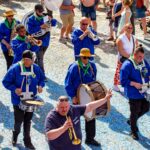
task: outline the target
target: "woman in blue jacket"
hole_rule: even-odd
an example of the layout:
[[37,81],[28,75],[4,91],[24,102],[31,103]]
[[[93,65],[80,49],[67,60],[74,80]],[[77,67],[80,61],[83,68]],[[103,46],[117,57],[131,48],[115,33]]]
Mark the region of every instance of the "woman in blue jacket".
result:
[[130,57],[130,59],[124,62],[121,68],[120,77],[121,85],[124,87],[125,93],[129,100],[130,110],[130,120],[127,121],[127,123],[131,125],[131,135],[133,139],[138,140],[139,138],[137,132],[138,132],[137,121],[137,120],[149,110],[149,101],[146,100],[146,89],[143,88],[143,84],[149,84],[150,80],[150,67],[148,63],[144,59],[144,50],[142,46],[140,44],[140,46],[136,48],[134,52],[133,57]]

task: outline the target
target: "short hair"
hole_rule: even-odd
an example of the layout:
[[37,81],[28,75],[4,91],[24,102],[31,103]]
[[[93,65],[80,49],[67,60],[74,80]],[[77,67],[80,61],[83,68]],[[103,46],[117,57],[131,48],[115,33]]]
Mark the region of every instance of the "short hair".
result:
[[134,54],[140,53],[139,52],[144,54],[144,49],[141,43],[140,45],[138,45],[134,51]]
[[36,4],[34,8],[35,11],[38,11],[36,10],[43,12],[44,10],[43,6],[40,4]]
[[18,24],[16,27],[16,31],[19,32],[20,30],[21,29],[25,28],[26,27],[22,24]]

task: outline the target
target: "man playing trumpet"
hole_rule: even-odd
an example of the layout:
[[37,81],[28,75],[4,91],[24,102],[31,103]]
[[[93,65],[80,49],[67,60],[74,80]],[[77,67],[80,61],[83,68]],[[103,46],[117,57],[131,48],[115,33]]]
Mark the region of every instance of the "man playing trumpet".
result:
[[3,52],[7,65],[7,71],[12,64],[13,60],[13,56],[11,54],[12,51],[10,43],[12,39],[16,34],[16,25],[20,23],[19,21],[14,18],[14,16],[16,13],[11,9],[7,10],[3,13],[3,15],[5,18],[5,19],[0,25],[0,36],[1,48]]
[[[97,35],[97,32],[95,31],[94,30],[90,25],[89,27],[89,19],[85,17],[82,17],[80,23],[80,28],[75,29],[72,34],[72,42],[74,46],[74,52],[75,60],[76,60],[79,58],[75,56],[78,55],[79,55],[81,49],[84,48],[88,48],[90,49],[90,53],[92,54],[96,53],[94,51],[94,46],[100,44],[100,40]],[[93,60],[93,58],[90,58],[90,60]]]
[[38,43],[37,45],[33,40],[33,38],[26,36],[26,30],[24,26],[25,25],[20,24],[16,26],[17,36],[12,40],[11,45],[12,48],[14,53],[14,57],[13,64],[18,62],[22,59],[22,55],[25,50],[30,50],[34,52],[37,52],[39,49],[38,45],[37,47]]
[[[81,144],[82,136],[80,122],[80,116],[81,116],[97,108],[105,103],[112,95],[112,93],[110,89],[107,93],[105,98],[92,102],[82,106],[80,105],[70,105],[68,101],[68,97],[64,96],[60,96],[58,99],[57,107],[53,110],[51,110],[47,116],[45,123],[45,127],[46,135],[48,140],[49,148],[52,150],[67,150],[65,149],[74,150],[81,150]],[[79,142],[74,142],[77,141]]]

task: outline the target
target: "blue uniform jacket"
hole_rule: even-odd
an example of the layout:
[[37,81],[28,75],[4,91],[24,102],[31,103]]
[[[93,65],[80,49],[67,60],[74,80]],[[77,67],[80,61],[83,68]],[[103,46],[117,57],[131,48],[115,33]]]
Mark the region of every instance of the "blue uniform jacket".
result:
[[80,78],[78,66],[77,62],[75,62],[69,66],[67,74],[65,80],[65,88],[68,95],[72,98],[75,96],[77,96],[77,90],[80,84],[85,83],[85,84],[88,83],[92,82],[96,80],[96,75],[97,71],[96,66],[93,62],[90,62],[91,66],[93,69],[93,74],[91,68],[88,69],[88,74],[84,75],[84,73],[82,69],[80,69],[81,74],[81,78]]
[[35,45],[33,47],[29,42],[28,44],[25,42],[21,40],[19,40],[15,37],[11,42],[11,46],[14,53],[14,57],[13,64],[16,63],[22,59],[22,53],[26,50],[30,50],[34,52],[37,52],[39,49],[39,47]]
[[[124,88],[125,92],[125,95],[130,99],[134,99],[139,100],[137,99],[142,99],[144,98],[144,94],[139,93],[139,90],[134,87],[135,86],[130,86],[130,82],[132,81],[137,82],[142,84],[141,73],[140,75],[140,70],[134,68],[133,63],[129,60],[128,60],[124,62],[121,68],[120,77],[121,84]],[[145,73],[145,82],[146,84],[149,80],[150,72],[150,68],[149,64],[145,61],[144,61],[145,63],[145,67],[141,70],[147,69],[147,73]]]
[[[11,91],[11,100],[13,105],[18,105],[20,102],[20,98],[17,94],[16,96],[15,89],[17,88],[21,88],[21,86],[23,79],[26,76],[23,76],[19,73],[21,73],[21,69],[19,63],[14,64],[10,69],[9,69],[4,78],[2,82],[5,88]],[[44,83],[44,75],[40,68],[40,67],[35,64],[33,64],[34,76],[29,76],[28,81],[30,85],[29,86],[29,91],[33,92],[35,96],[37,93],[37,86],[42,86],[43,88],[45,84]],[[25,78],[23,86],[22,91],[25,92],[26,84],[25,85],[26,81],[26,80]],[[30,72],[30,68],[26,68],[28,72],[29,70]]]
[[[83,33],[84,32],[80,29],[75,29],[72,34],[71,37],[72,35],[72,42],[74,46],[74,55],[80,55],[79,54],[81,49],[84,48],[89,48],[91,53],[92,54],[96,53],[94,51],[94,45],[96,45],[100,44],[100,39],[99,39],[95,41],[93,41],[90,37],[86,36],[83,40],[80,40],[79,38]],[[90,29],[94,34],[97,34],[94,30]],[[75,56],[75,60],[77,60],[77,57]]]
[[[28,26],[27,30],[29,34],[32,34],[37,32],[41,30],[41,27],[40,26],[44,24],[44,20],[43,19],[39,20],[36,19],[35,15],[33,15],[30,17],[29,18],[27,22],[27,26]],[[50,32],[47,33],[47,34],[42,37],[44,38],[41,38],[42,42],[43,42],[42,45],[44,47],[48,47],[49,46],[50,38]],[[52,19],[51,22],[51,26],[55,26],[57,21],[55,20],[57,19]]]
[[[9,43],[10,43],[11,33],[11,29],[7,28],[7,27],[4,22],[4,21],[0,23],[0,41],[4,39],[5,40]],[[4,44],[2,43],[1,42],[1,47],[3,52],[7,52],[8,50]],[[16,20],[16,23],[19,24],[20,22]]]

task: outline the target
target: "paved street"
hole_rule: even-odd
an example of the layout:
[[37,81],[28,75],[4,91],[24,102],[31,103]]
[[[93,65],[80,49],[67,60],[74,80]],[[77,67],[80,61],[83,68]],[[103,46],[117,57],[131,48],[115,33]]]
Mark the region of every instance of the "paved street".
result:
[[[32,140],[37,150],[48,150],[48,147],[44,133],[44,121],[47,114],[56,104],[56,99],[61,95],[65,94],[64,85],[64,80],[67,70],[68,66],[74,61],[73,56],[73,48],[71,43],[67,43],[67,45],[62,44],[58,42],[60,29],[61,25],[58,11],[57,13],[55,11],[54,16],[58,21],[58,27],[52,28],[51,37],[51,43],[46,53],[45,58],[45,66],[46,74],[48,78],[44,91],[41,96],[45,100],[45,105],[42,107],[35,113],[32,124]],[[130,130],[129,126],[126,122],[129,117],[129,110],[128,101],[125,97],[118,93],[113,92],[113,96],[111,102],[111,110],[107,117],[102,118],[98,118],[96,122],[97,129],[96,134],[96,138],[101,144],[101,148],[91,147],[84,144],[85,137],[84,118],[81,118],[82,123],[83,143],[82,141],[83,150],[146,150],[150,150],[150,112],[142,117],[138,122],[139,126],[140,134],[140,141],[135,141],[129,136]],[[112,88],[113,82],[113,78],[115,70],[117,58],[117,51],[112,42],[108,42],[105,40],[108,36],[108,20],[105,19],[106,16],[104,12],[97,12],[98,32],[101,39],[101,44],[96,47],[96,56],[95,58],[98,71],[97,80],[101,81],[105,84],[107,88]],[[24,150],[23,139],[22,131],[19,136],[17,149],[11,146],[11,138],[13,126],[13,109],[12,105],[10,101],[10,92],[3,87],[1,82],[6,72],[6,67],[5,63],[4,58],[0,50],[0,92],[1,93],[0,100],[0,150]],[[21,19],[24,14],[33,9],[37,1],[35,0],[14,0],[9,4],[5,2],[0,0],[0,14],[2,14],[7,7],[14,8],[17,12],[17,18]],[[140,30],[138,25],[136,25],[136,36],[139,40],[143,44],[146,49],[146,57],[150,63],[150,45],[149,41],[142,41],[142,33]],[[81,14],[77,7],[75,10],[75,27],[78,27]],[[77,0],[75,0],[75,4],[79,4]],[[2,20],[1,16],[0,20]]]

